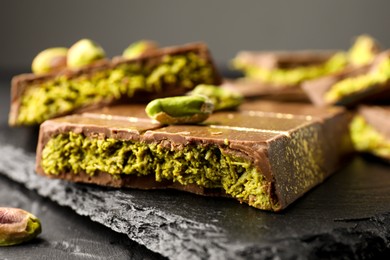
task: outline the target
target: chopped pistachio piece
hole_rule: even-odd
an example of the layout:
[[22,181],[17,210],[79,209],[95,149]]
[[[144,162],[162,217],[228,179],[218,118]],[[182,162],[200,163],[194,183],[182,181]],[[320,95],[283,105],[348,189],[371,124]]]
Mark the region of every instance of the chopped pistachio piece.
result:
[[156,99],[152,101],[147,105],[145,110],[149,117],[153,118],[163,124],[191,124],[203,122],[205,120],[206,120],[213,111],[214,105],[207,97],[203,96],[179,96],[175,97],[170,97],[166,98]]
[[25,242],[34,238],[41,233],[41,224],[38,218],[28,212],[21,209],[16,208],[12,208],[0,207],[0,246],[7,246],[19,244]]
[[158,44],[152,41],[143,40],[131,44],[125,49],[122,55],[123,57],[128,58],[134,58],[138,57],[143,54],[149,52],[153,51],[157,49],[158,49]]
[[90,64],[98,60],[105,58],[106,55],[104,51],[101,46],[89,39],[82,39],[70,47],[68,51],[67,58],[67,65],[69,68],[76,69]]
[[237,92],[212,85],[201,84],[194,88],[189,94],[192,95],[203,95],[208,97],[214,104],[214,111],[220,110],[224,110],[237,108],[243,101],[243,96]]
[[57,47],[55,48],[51,48],[44,50],[37,55],[34,59],[32,63],[32,72],[38,75],[41,74],[49,73],[66,67],[66,58],[68,49],[66,48],[61,47]]

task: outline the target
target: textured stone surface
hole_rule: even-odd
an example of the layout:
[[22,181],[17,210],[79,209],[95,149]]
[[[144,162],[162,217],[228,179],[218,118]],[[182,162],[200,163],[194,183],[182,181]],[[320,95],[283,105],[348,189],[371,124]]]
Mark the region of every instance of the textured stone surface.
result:
[[43,228],[42,233],[35,239],[29,242],[16,246],[0,248],[0,260],[44,260],[59,259],[63,260],[84,259],[95,259],[99,260],[112,259],[119,260],[136,259],[162,259],[162,256],[149,250],[128,238],[127,235],[115,232],[104,226],[92,221],[88,217],[78,215],[71,209],[67,207],[62,207],[46,198],[39,196],[36,192],[28,190],[22,185],[0,175],[0,205],[4,206],[21,208],[33,213],[40,218]]
[[[106,189],[100,187],[68,183],[57,180],[51,180],[35,175],[34,170],[36,145],[38,128],[12,128],[7,127],[8,85],[0,83],[0,174],[8,177],[0,177],[0,204],[14,196],[24,202],[15,206],[31,203],[32,211],[38,207],[42,212],[46,208],[53,209],[53,213],[47,215],[48,221],[61,220],[61,239],[52,241],[54,234],[58,235],[58,230],[44,230],[43,237],[33,243],[0,251],[0,258],[17,259],[13,256],[31,254],[31,258],[24,257],[19,259],[91,259],[91,254],[106,259],[108,254],[116,259],[160,258],[143,247],[134,245],[132,240],[161,255],[174,259],[188,259],[210,258],[221,259],[268,258],[272,259],[331,258],[380,258],[390,254],[390,165],[357,157],[347,167],[307,194],[280,214],[264,212],[238,203],[234,200],[202,197],[177,191],[150,191]],[[71,209],[57,206],[46,199],[41,199],[36,205],[37,193]],[[3,187],[13,191],[4,196]],[[89,240],[73,240],[78,235]],[[107,228],[92,222],[88,219],[104,224]],[[81,216],[72,216],[68,211],[75,212]],[[92,243],[95,238],[100,243]],[[112,230],[126,235],[116,234]],[[125,237],[131,238],[124,242]]]
[[29,189],[35,190],[41,195],[49,198],[61,205],[68,206],[77,212],[118,232],[127,234],[130,238],[151,250],[173,259],[194,258],[217,258],[280,257],[286,258],[305,257],[347,257],[358,256],[364,258],[378,257],[390,252],[390,178],[387,165],[370,164],[358,158],[347,168],[290,207],[285,213],[277,214],[264,212],[238,204],[232,200],[217,198],[206,198],[175,191],[148,191],[108,189],[92,186],[68,183],[58,180],[50,180],[34,174],[34,155],[9,145],[2,145],[0,149],[0,172],[17,182],[22,183]]

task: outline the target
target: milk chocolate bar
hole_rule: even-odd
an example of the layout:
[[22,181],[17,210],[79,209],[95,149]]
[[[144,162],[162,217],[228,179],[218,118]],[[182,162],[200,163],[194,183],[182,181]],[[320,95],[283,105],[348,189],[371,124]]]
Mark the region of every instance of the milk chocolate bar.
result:
[[333,51],[325,51],[307,50],[305,51],[240,51],[237,55],[235,59],[241,63],[247,65],[252,65],[261,67],[270,70],[278,68],[290,68],[300,66],[306,66],[316,64],[322,64],[330,58],[337,52]]
[[290,87],[296,87],[300,86],[302,82],[333,74],[342,72],[351,68],[358,68],[364,66],[369,65],[380,52],[381,48],[375,39],[367,35],[359,35],[354,42],[348,51],[321,51],[317,50],[303,51],[256,52],[252,51],[242,51],[237,54],[233,61],[233,65],[237,70],[242,70],[247,78],[253,79],[272,88],[284,89]]
[[232,197],[241,202],[262,210],[279,211],[286,207],[337,170],[351,150],[351,144],[348,131],[349,115],[344,109],[339,107],[322,109],[310,105],[255,101],[243,104],[239,110],[213,113],[205,123],[194,125],[175,125],[163,126],[148,118],[142,105],[126,105],[109,107],[91,112],[48,120],[41,125],[37,150],[36,172],[51,178],[59,178],[75,182],[90,183],[104,186],[152,189],[172,188],[203,195],[222,196]]
[[264,84],[268,84],[272,88],[278,88],[280,89],[299,86],[301,82],[343,70],[347,63],[347,57],[343,52],[325,51],[294,51],[266,52],[242,51],[237,54],[233,61],[233,65],[237,70],[242,70],[246,78],[254,79]]
[[351,137],[356,150],[362,152],[369,153],[390,162],[390,106],[369,106],[366,105],[358,107],[358,111],[351,124]]
[[300,88],[276,88],[269,84],[258,81],[253,79],[247,78],[240,78],[236,79],[224,79],[220,87],[226,89],[234,91],[239,93],[243,96],[248,99],[260,98],[268,100],[282,101],[289,102],[310,102],[305,92]]
[[386,51],[377,56],[372,64],[350,69],[340,73],[323,77],[314,80],[303,82],[302,87],[310,99],[315,105],[320,106],[338,105],[351,106],[364,102],[372,102],[378,100],[384,100],[390,98],[390,51]]
[[199,84],[220,84],[221,79],[215,67],[206,45],[199,43],[195,43],[176,47],[163,48],[143,55],[137,58],[128,59],[122,58],[115,58],[111,60],[104,60],[83,68],[75,70],[67,69],[58,72],[41,75],[29,74],[16,75],[12,80],[11,105],[9,120],[9,125],[31,125],[38,124],[47,119],[73,113],[80,112],[110,104],[122,102],[145,102],[160,97],[183,94]]

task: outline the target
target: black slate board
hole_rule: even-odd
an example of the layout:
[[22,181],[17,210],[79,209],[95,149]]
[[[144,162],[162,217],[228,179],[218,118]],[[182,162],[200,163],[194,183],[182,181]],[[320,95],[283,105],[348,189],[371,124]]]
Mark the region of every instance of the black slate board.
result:
[[31,212],[38,216],[41,220],[43,228],[42,234],[32,241],[16,246],[0,248],[0,259],[19,260],[36,259],[43,260],[62,259],[60,260],[81,259],[113,259],[117,260],[136,259],[161,259],[162,257],[158,254],[154,253],[130,239],[124,234],[117,233],[104,226],[92,221],[88,217],[78,215],[68,207],[63,207],[40,196],[35,192],[29,190],[22,185],[0,175],[0,205],[3,206],[22,208]]
[[[176,191],[149,191],[108,189],[90,185],[74,184],[58,180],[50,180],[34,174],[34,152],[38,129],[21,128],[9,129],[6,123],[7,102],[1,102],[0,141],[0,172],[8,178],[64,206],[68,206],[78,213],[104,225],[117,232],[126,234],[129,238],[151,250],[172,259],[199,258],[229,259],[252,258],[281,258],[285,259],[308,258],[376,258],[390,255],[390,165],[357,157],[343,169],[295,203],[282,213],[274,213],[264,212],[238,203],[234,200],[219,198],[208,198]],[[7,92],[2,84],[2,100]]]

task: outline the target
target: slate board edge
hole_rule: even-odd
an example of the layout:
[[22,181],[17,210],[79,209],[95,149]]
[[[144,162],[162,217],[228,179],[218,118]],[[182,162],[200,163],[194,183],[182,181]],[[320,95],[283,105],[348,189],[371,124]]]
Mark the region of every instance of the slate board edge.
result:
[[[82,189],[60,180],[51,180],[38,176],[34,173],[35,155],[26,153],[23,149],[17,148],[10,145],[3,145],[0,149],[0,172],[9,178],[50,199],[62,206],[67,206],[71,208],[78,214],[89,217],[94,221],[102,224],[117,232],[127,234],[129,238],[145,246],[150,250],[172,259],[202,259],[206,258],[219,259],[269,258],[280,257],[284,259],[292,259],[304,257],[338,257],[336,256],[365,258],[380,257],[390,254],[390,213],[378,215],[367,219],[345,220],[339,220],[356,223],[353,228],[337,228],[326,233],[307,235],[303,237],[293,237],[261,244],[246,244],[232,243],[226,237],[223,230],[213,225],[195,222],[177,215],[169,214],[153,208],[142,208],[131,202],[126,202],[129,208],[128,215],[124,216],[113,211],[104,212],[95,207],[94,203],[101,203],[101,198],[94,194],[94,189],[84,185]],[[84,200],[86,192],[90,200]],[[160,226],[154,226],[159,222]]]
[[[76,185],[60,180],[52,180],[36,175],[34,171],[35,161],[35,154],[28,154],[21,149],[8,145],[0,147],[0,172],[9,178],[17,182],[22,184],[31,190],[35,190],[40,195],[48,198],[63,206],[68,206],[81,215],[90,217],[94,221],[102,224],[117,232],[127,234],[129,238],[145,246],[150,250],[172,259],[195,258],[217,258],[222,256],[226,257],[238,246],[230,245],[226,247],[223,231],[213,225],[195,222],[177,215],[169,214],[162,212],[157,209],[147,208],[141,208],[130,201],[125,202],[130,209],[126,217],[113,211],[104,212],[96,205],[100,202],[100,198],[94,196],[93,187],[84,186],[79,190]],[[138,232],[140,225],[147,230],[142,233]],[[161,226],[155,227],[156,218],[160,220]],[[89,200],[85,200],[85,193],[89,194]],[[179,233],[184,228],[186,232]],[[185,237],[185,233],[190,235]]]

